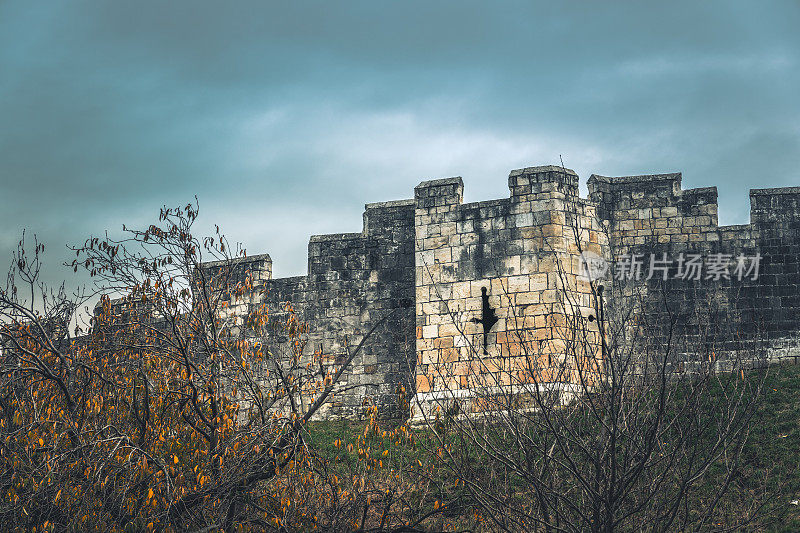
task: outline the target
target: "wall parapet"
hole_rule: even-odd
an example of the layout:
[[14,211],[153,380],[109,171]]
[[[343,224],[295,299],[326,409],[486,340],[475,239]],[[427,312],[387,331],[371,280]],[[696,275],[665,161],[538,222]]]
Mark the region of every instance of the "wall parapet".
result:
[[[715,317],[730,315],[730,320],[715,318],[713,324],[723,324],[711,339],[721,353],[732,343],[732,332],[745,339],[759,319],[770,326],[768,341],[778,346],[800,347],[796,314],[800,301],[800,187],[750,190],[751,224],[719,226],[717,187],[681,188],[681,172],[617,177],[590,175],[587,198],[579,197],[577,173],[561,166],[549,165],[515,169],[508,174],[509,198],[463,203],[464,184],[461,176],[424,181],[415,187],[413,198],[364,204],[363,231],[310,236],[307,276],[264,280],[263,303],[273,307],[288,300],[312,329],[309,346],[338,358],[379,320],[397,310],[392,321],[375,332],[345,377],[344,390],[329,414],[352,418],[366,399],[388,413],[399,386],[413,392],[422,403],[443,391],[458,395],[473,394],[469,371],[474,361],[487,360],[491,376],[501,382],[522,371],[518,331],[530,336],[533,352],[554,361],[564,357],[564,343],[556,334],[570,320],[593,314],[589,284],[579,276],[580,255],[587,251],[610,260],[628,253],[713,256],[762,255],[762,278],[735,287],[730,283],[711,284],[669,280],[677,295],[671,303],[689,333],[686,350],[692,350],[697,313],[710,311],[706,300],[713,300]],[[497,322],[486,331],[476,321],[483,313],[484,304],[496,313]],[[272,264],[268,253],[243,259],[248,264]],[[400,302],[413,300],[416,313],[399,313]],[[576,303],[573,309],[564,306],[565,289]],[[657,330],[651,340],[660,343]]]
[[797,227],[793,228],[785,227],[790,220],[796,225],[796,221],[800,208],[800,187],[784,187],[771,189],[754,189],[750,190],[751,216],[751,223],[764,227],[767,226],[779,228],[781,232],[798,231]]
[[441,179],[425,181],[415,187],[415,199],[417,207],[428,208],[441,207],[455,205],[460,205],[463,201],[463,181],[461,177],[454,177]]
[[365,237],[362,232],[351,232],[349,233],[323,234],[324,235],[311,235],[309,242],[312,243],[338,241],[358,239]]
[[578,176],[573,170],[558,166],[548,165],[512,170],[509,175],[508,183],[512,198],[526,198],[530,196],[545,193],[559,192],[567,196],[578,197]]
[[398,200],[381,202],[377,202],[369,203],[365,204],[365,210],[386,208],[403,207],[414,206],[414,199],[404,199],[402,200]]
[[248,256],[236,257],[229,260],[219,260],[204,262],[199,265],[200,269],[205,272],[210,274],[212,278],[221,275],[228,277],[235,282],[242,282],[248,274],[254,278],[253,281],[262,283],[272,279],[272,260],[269,254],[265,253],[256,255]]
[[800,195],[800,187],[783,187],[779,188],[772,188],[750,189],[750,196],[757,196],[768,195],[768,196],[789,194]]
[[682,179],[682,172],[669,173],[649,174],[625,176],[615,176],[615,177],[593,174],[588,178],[588,183],[628,184],[633,183],[646,183],[669,182],[675,182],[680,183]]
[[250,255],[233,258],[229,260],[219,260],[202,262],[200,266],[203,268],[215,268],[225,266],[229,266],[232,264],[240,264],[260,262],[271,265],[272,263],[272,259],[268,253],[262,253],[264,254]]

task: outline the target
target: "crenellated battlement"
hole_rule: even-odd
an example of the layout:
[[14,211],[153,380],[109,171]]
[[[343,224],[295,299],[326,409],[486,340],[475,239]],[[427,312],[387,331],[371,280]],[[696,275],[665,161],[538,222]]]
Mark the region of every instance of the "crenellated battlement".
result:
[[[500,384],[520,368],[519,331],[535,339],[537,353],[551,361],[564,356],[565,346],[557,331],[579,315],[592,315],[590,286],[577,269],[582,252],[610,260],[624,253],[683,255],[687,254],[760,255],[762,278],[735,286],[728,279],[717,282],[669,282],[675,296],[669,303],[691,340],[691,329],[700,327],[695,315],[712,309],[722,317],[713,332],[715,353],[725,353],[733,342],[754,341],[752,324],[767,324],[766,348],[771,358],[800,356],[800,187],[750,190],[751,223],[719,227],[717,187],[682,189],[682,173],[613,177],[593,175],[588,178],[588,198],[580,198],[576,172],[553,165],[513,169],[508,176],[509,197],[463,204],[464,182],[458,177],[422,181],[411,199],[365,204],[362,232],[311,236],[309,243],[308,274],[291,278],[271,279],[271,261],[267,255],[251,258],[262,273],[263,301],[274,308],[289,300],[311,328],[309,349],[320,350],[337,360],[364,338],[365,333],[387,316],[392,318],[372,334],[342,383],[342,391],[326,416],[357,416],[365,402],[377,403],[384,416],[397,416],[396,391],[403,388],[416,392],[416,403],[423,411],[436,405],[443,392],[468,399],[476,386],[466,377],[476,356],[474,347],[484,341],[475,319],[485,295],[498,320],[485,337],[485,353],[481,355]],[[681,357],[692,359],[693,347],[681,346]],[[644,306],[645,311],[657,318],[662,309]],[[652,293],[654,280],[644,283]],[[662,341],[656,332],[649,341]]]
[[512,199],[519,201],[526,199],[531,195],[556,192],[568,196],[574,197],[578,196],[578,176],[573,170],[555,166],[538,166],[510,171],[508,182]]
[[[800,211],[800,187],[786,187],[784,188],[762,189],[754,189],[750,190],[751,213],[751,224],[766,225],[773,225],[779,221],[797,220],[797,216]],[[797,230],[796,224],[793,228],[784,228],[788,230]]]

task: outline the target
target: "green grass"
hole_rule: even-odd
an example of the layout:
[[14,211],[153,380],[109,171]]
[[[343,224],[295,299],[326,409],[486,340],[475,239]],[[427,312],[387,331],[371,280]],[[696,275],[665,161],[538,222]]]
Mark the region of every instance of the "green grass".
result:
[[[735,481],[737,498],[747,498],[750,493],[754,499],[762,499],[764,505],[750,529],[755,531],[794,532],[800,531],[800,505],[791,505],[791,500],[800,500],[800,365],[784,365],[771,367],[765,382],[762,397],[756,413],[751,422],[749,438],[744,449],[739,468],[740,474]],[[356,454],[347,451],[346,446],[364,432],[364,422],[330,421],[312,423],[309,429],[315,448],[322,456],[343,467],[357,464]],[[414,436],[421,445],[390,446],[379,436],[369,437],[376,449],[391,449],[391,454],[386,461],[387,468],[427,461],[424,441],[431,436],[426,430],[417,429]],[[698,493],[713,493],[720,477],[712,470],[697,488]],[[453,482],[444,471],[437,475],[441,491],[446,492]],[[422,507],[432,505],[434,500],[429,497],[422,502]],[[344,445],[338,448],[333,444],[340,438]],[[730,509],[735,513],[737,501],[732,501]]]
[[800,365],[773,366],[766,380],[762,401],[751,425],[750,437],[743,454],[743,475],[755,477],[766,474],[765,484],[768,493],[762,523],[768,530],[778,532],[800,532],[800,505],[790,505],[790,501],[800,499]]

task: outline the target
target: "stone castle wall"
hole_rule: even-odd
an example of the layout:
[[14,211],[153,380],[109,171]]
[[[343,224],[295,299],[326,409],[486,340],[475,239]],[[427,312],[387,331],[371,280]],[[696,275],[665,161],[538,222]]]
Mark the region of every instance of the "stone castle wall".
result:
[[[413,200],[366,204],[363,232],[312,236],[309,243],[308,275],[278,279],[257,274],[250,297],[239,300],[226,310],[224,318],[238,320],[240,325],[255,306],[266,306],[271,320],[280,321],[287,317],[286,304],[290,303],[299,320],[310,324],[305,351],[310,355],[319,350],[330,365],[340,364],[356,347],[375,324],[388,316],[369,337],[345,374],[331,402],[324,408],[322,416],[358,417],[366,405],[377,405],[383,417],[397,417],[397,390],[404,388],[411,391],[414,371],[414,269],[413,265],[414,207]],[[271,258],[264,255],[248,258],[242,265],[252,264],[259,273],[271,272]],[[281,347],[273,345],[273,351],[277,356]]]
[[[415,394],[419,410],[431,409],[443,395],[471,398],[476,390],[525,383],[524,358],[536,357],[544,368],[565,359],[571,326],[578,318],[589,330],[583,348],[589,356],[597,352],[596,305],[589,282],[580,275],[581,255],[588,253],[611,261],[633,253],[647,261],[651,255],[728,254],[733,262],[738,255],[761,256],[759,279],[673,279],[678,265],[672,264],[667,281],[657,277],[607,291],[608,307],[621,306],[635,295],[640,319],[650,324],[646,341],[655,345],[679,338],[674,358],[678,364],[732,353],[745,347],[762,359],[797,357],[800,326],[800,188],[751,190],[751,224],[738,226],[718,226],[716,188],[682,190],[680,173],[617,178],[590,176],[588,199],[579,198],[577,174],[561,167],[547,166],[512,171],[509,177],[510,198],[465,204],[461,177],[427,181],[415,187],[413,199],[366,205],[362,233],[313,236],[309,244],[308,275],[273,280],[269,255],[251,258],[260,275],[251,297],[228,310],[229,318],[244,317],[252,305],[266,305],[277,319],[287,301],[310,326],[308,352],[322,351],[333,364],[342,360],[377,322],[389,317],[365,342],[364,348],[348,370],[333,403],[322,416],[356,417],[365,404],[377,404],[385,417],[408,415],[396,400],[400,388]],[[482,323],[483,288],[497,320],[484,339]]]
[[[756,362],[800,357],[800,187],[751,190],[751,223],[746,225],[718,226],[717,187],[681,190],[681,174],[611,178],[592,175],[588,182],[589,198],[601,206],[601,216],[608,221],[612,252],[616,258],[637,254],[646,262],[652,257],[673,259],[666,281],[660,274],[638,285],[642,305],[641,316],[647,320],[647,336],[651,345],[663,345],[669,340],[674,344],[675,360],[679,366],[711,358],[724,368],[726,361],[745,352]],[[700,279],[680,279],[677,275],[679,257],[701,256],[705,260],[729,261],[729,280],[706,270],[701,272]],[[738,257],[751,258],[760,256],[757,280],[750,275],[740,277],[734,274]]]
[[[575,269],[580,249],[607,256],[607,240],[593,203],[578,198],[578,178],[574,172],[557,167],[534,167],[512,172],[509,178],[510,198],[462,205],[463,185],[460,178],[424,182],[416,187],[416,305],[417,337],[416,404],[420,418],[453,397],[465,399],[467,408],[482,408],[474,402],[510,386],[530,383],[530,357],[537,357],[539,367],[558,367],[564,360],[568,340],[563,332],[573,314],[592,315],[589,282],[580,280]],[[484,289],[498,320],[488,333],[473,319],[480,318]],[[567,293],[573,297],[571,302],[563,301]]]

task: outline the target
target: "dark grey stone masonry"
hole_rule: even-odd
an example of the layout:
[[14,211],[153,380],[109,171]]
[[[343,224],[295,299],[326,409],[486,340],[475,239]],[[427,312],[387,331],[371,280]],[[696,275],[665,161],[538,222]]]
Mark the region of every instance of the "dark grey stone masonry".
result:
[[[716,361],[722,369],[732,357],[745,355],[755,364],[785,359],[798,360],[800,352],[800,187],[750,190],[751,223],[746,225],[718,226],[717,187],[682,190],[680,173],[616,178],[593,176],[589,179],[590,198],[598,203],[610,229],[610,244],[616,260],[628,254],[640,254],[646,263],[651,255],[674,260],[698,253],[705,260],[715,257],[727,260],[729,277],[718,277],[704,269],[700,280],[676,278],[679,265],[673,264],[666,281],[657,276],[638,285],[644,288],[642,316],[648,333],[647,340],[651,345],[662,346],[671,341],[678,366],[709,360]],[[749,258],[759,256],[758,279],[749,274],[741,279],[734,273],[738,256]]]
[[[443,299],[463,313],[467,326],[480,303],[481,287],[489,287],[497,303],[526,312],[523,327],[546,330],[557,298],[554,258],[577,253],[570,225],[577,220],[582,244],[612,259],[628,254],[668,256],[726,254],[732,263],[737,255],[761,256],[758,280],[712,279],[691,280],[655,278],[641,281],[641,319],[649,329],[648,344],[664,345],[673,323],[674,361],[678,366],[712,358],[723,363],[733,353],[749,350],[754,361],[772,361],[800,356],[800,187],[751,190],[751,222],[745,225],[719,226],[716,187],[682,190],[680,173],[619,177],[590,176],[588,199],[578,198],[578,176],[560,167],[534,167],[510,172],[510,198],[462,205],[463,183],[459,177],[424,182],[415,189],[415,199],[366,205],[362,232],[313,236],[308,247],[308,274],[272,280],[270,256],[254,256],[250,264],[258,273],[252,298],[231,308],[228,316],[244,316],[255,305],[267,305],[272,317],[280,317],[287,301],[310,328],[307,352],[322,351],[334,363],[341,362],[379,320],[391,316],[370,338],[347,372],[334,401],[322,417],[359,417],[367,404],[377,404],[383,417],[402,417],[408,414],[397,402],[397,390],[403,386],[410,394],[433,386],[425,376],[425,368],[446,356],[456,358],[464,349],[464,337],[441,308]],[[621,306],[634,286],[610,297],[609,306]],[[448,377],[456,386],[468,387],[468,381],[457,374]],[[513,294],[515,300],[501,303],[499,287]],[[497,350],[501,357],[517,352],[510,343]],[[491,338],[499,346],[508,335],[494,334]],[[514,328],[514,323],[504,319],[504,328]],[[585,289],[580,301],[589,306]],[[543,334],[537,337],[548,343],[551,336]]]
[[390,316],[369,338],[346,372],[331,403],[321,417],[359,417],[367,405],[378,405],[381,416],[388,418],[403,416],[398,409],[398,388],[411,389],[414,372],[414,317],[413,312],[414,290],[414,200],[366,204],[363,232],[311,236],[308,249],[308,274],[304,276],[261,280],[257,288],[259,293],[241,307],[231,309],[232,314],[247,314],[251,306],[266,305],[273,320],[285,318],[285,303],[290,302],[300,321],[310,324],[306,349],[309,354],[320,350],[331,364],[340,364],[353,351],[373,325],[385,317]]

